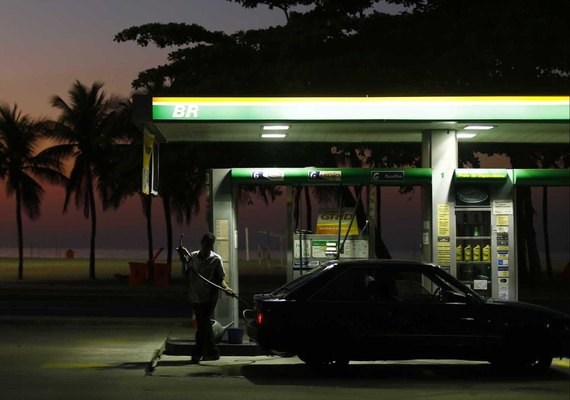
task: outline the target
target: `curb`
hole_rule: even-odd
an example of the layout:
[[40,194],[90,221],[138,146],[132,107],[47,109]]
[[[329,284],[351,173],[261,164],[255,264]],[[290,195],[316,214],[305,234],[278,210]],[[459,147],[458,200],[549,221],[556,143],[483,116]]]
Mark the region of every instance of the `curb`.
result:
[[[255,356],[268,355],[268,353],[254,342],[250,342],[239,344],[233,344],[221,342],[222,343],[218,343],[218,348],[221,356]],[[194,340],[180,339],[167,339],[165,343],[163,354],[173,356],[191,356],[195,344]]]

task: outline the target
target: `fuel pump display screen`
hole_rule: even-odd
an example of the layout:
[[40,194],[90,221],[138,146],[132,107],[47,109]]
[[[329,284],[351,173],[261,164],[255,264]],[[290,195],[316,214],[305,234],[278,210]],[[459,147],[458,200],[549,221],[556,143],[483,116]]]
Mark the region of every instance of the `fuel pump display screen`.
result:
[[348,236],[341,250],[338,249],[338,235],[302,234],[302,241],[297,233],[293,239],[293,245],[294,251],[293,278],[314,268],[327,261],[334,259],[338,256],[341,259],[369,259],[369,237],[361,235]]

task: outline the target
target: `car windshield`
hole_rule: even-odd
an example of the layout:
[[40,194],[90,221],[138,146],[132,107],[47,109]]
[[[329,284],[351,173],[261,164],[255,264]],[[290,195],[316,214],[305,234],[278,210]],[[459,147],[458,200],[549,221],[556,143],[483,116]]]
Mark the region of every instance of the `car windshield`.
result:
[[316,276],[321,272],[335,264],[324,264],[318,267],[314,268],[297,278],[270,293],[276,296],[283,296],[289,293],[305,283],[307,281],[314,278]]
[[464,293],[468,295],[478,299],[481,301],[485,301],[484,298],[467,286],[448,273],[443,270],[439,270],[439,273],[436,274],[437,278],[441,280],[449,289],[457,293]]

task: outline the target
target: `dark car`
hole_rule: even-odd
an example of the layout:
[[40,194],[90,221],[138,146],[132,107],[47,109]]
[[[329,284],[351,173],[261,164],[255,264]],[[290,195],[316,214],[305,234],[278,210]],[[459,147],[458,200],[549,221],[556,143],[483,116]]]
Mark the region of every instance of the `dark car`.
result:
[[410,261],[382,260],[329,262],[270,293],[256,295],[254,309],[246,311],[249,336],[265,349],[281,355],[296,355],[309,365],[344,364],[351,360],[388,360],[420,358],[482,360],[505,366],[534,366],[538,368],[549,368],[553,358],[570,355],[570,315],[542,307],[524,303],[484,299],[439,267],[433,264]]

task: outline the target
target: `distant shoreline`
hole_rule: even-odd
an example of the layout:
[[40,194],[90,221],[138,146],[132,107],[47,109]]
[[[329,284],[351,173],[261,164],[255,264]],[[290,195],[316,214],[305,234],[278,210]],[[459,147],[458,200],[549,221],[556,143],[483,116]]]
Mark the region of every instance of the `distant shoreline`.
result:
[[[72,250],[76,259],[89,259],[90,248],[47,248],[39,247],[35,248],[30,246],[24,248],[24,255],[25,259],[40,259],[44,258],[61,259],[65,259],[67,250]],[[147,260],[148,249],[114,249],[105,248],[96,250],[95,254],[97,259],[105,259],[138,260]],[[18,249],[14,247],[0,247],[0,258],[18,258]],[[158,251],[158,248],[153,251]],[[165,252],[163,255],[166,256]]]
[[[90,281],[89,274],[89,259],[42,258],[24,259],[24,277],[23,282],[54,282],[77,281]],[[118,281],[127,279],[130,274],[129,262],[146,263],[144,259],[135,260],[113,259],[97,258],[95,267],[96,277],[96,281]],[[0,283],[20,281],[17,279],[18,271],[18,258],[8,258],[0,256]],[[178,278],[182,276],[179,264],[177,260],[173,262],[172,273],[172,278]],[[167,261],[158,259],[157,262],[163,264]]]

